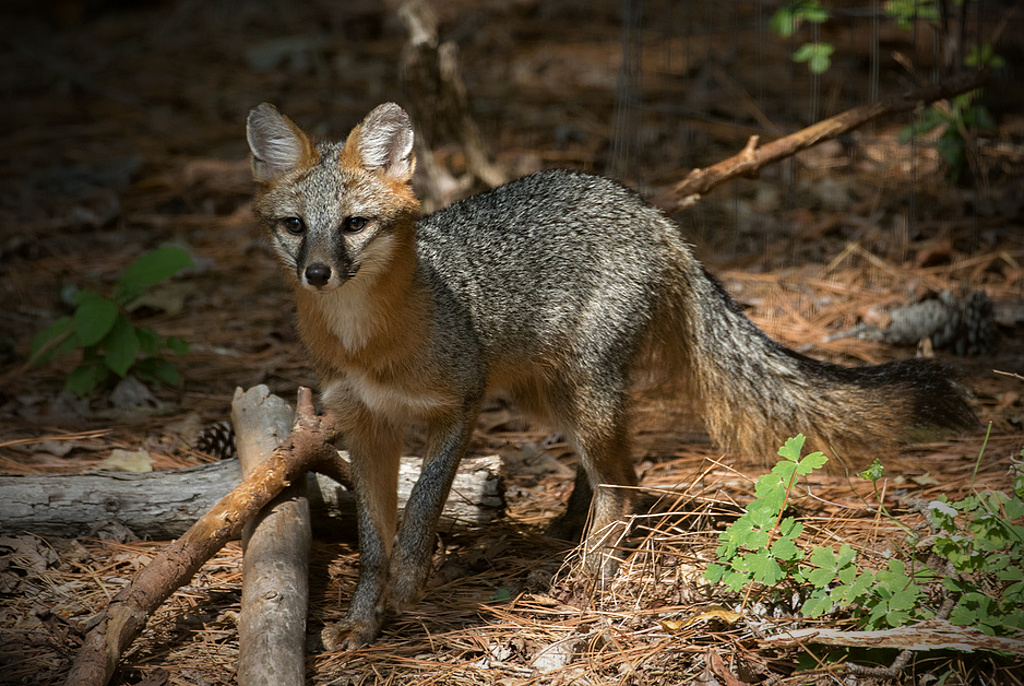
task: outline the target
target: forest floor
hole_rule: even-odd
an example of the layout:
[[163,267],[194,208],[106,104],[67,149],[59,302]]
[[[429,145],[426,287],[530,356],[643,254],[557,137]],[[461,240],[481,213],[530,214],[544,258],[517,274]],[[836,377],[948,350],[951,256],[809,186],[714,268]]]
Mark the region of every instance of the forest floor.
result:
[[[155,471],[213,460],[193,447],[200,428],[227,417],[234,388],[264,384],[291,401],[298,385],[316,385],[294,328],[293,306],[269,249],[254,225],[244,124],[247,110],[265,99],[319,134],[340,137],[379,101],[404,99],[397,66],[407,36],[383,3],[165,2],[134,9],[117,2],[64,2],[44,10],[17,0],[2,15],[0,174],[6,188],[0,207],[0,472],[44,474],[100,470],[113,449],[145,450]],[[905,529],[924,522],[910,504],[989,490],[1009,491],[1024,432],[1024,113],[995,103],[998,128],[975,140],[967,183],[954,184],[933,144],[903,145],[897,139],[910,120],[884,121],[718,190],[676,218],[703,261],[769,336],[820,359],[853,365],[910,357],[922,351],[835,335],[943,291],[983,290],[995,309],[995,334],[981,355],[934,354],[961,371],[980,421],[977,431],[913,445],[887,460],[881,495],[898,522],[878,515],[876,493],[864,478],[815,472],[806,478],[791,508],[807,526],[807,541],[849,541],[872,568],[909,549]],[[576,573],[576,558],[541,533],[569,496],[576,458],[564,441],[498,398],[486,406],[470,451],[504,457],[508,516],[483,529],[441,538],[435,575],[422,603],[388,623],[379,642],[355,653],[309,653],[309,683],[574,684],[838,682],[842,659],[806,644],[767,648],[760,641],[789,627],[854,625],[842,612],[812,622],[758,594],[747,602],[703,580],[722,529],[753,496],[754,483],[772,461],[725,456],[711,445],[698,422],[641,402],[637,459],[642,491],[658,502],[657,517],[638,515],[633,552],[616,578],[595,587]],[[474,115],[495,161],[508,177],[555,166],[614,173],[656,201],[689,172],[738,152],[753,132],[767,138],[867,100],[863,40],[852,29],[818,88],[751,19],[707,4],[693,31],[678,29],[687,17],[645,24],[640,106],[615,115],[623,45],[621,3],[436,2],[444,35],[456,41]],[[86,623],[164,545],[128,537],[44,538],[27,534],[0,537],[0,684],[60,684],[80,643]],[[168,243],[186,248],[196,265],[159,288],[138,315],[141,324],[190,343],[189,353],[172,359],[184,379],[178,386],[80,399],[61,391],[76,355],[29,367],[32,337],[70,309],[76,288],[110,293],[124,268],[142,253]],[[230,684],[235,679],[241,548],[232,542],[159,609],[125,657],[115,683]],[[341,617],[355,582],[358,556],[351,542],[324,538],[313,542],[309,635]],[[1023,683],[1021,656],[939,650],[919,656],[901,679],[949,673],[950,683]],[[467,165],[457,142],[431,141],[437,161],[458,176]],[[896,92],[912,82],[898,59],[885,59],[880,92]],[[895,653],[877,652],[859,657],[888,665]],[[945,593],[933,584],[928,602],[938,608]]]

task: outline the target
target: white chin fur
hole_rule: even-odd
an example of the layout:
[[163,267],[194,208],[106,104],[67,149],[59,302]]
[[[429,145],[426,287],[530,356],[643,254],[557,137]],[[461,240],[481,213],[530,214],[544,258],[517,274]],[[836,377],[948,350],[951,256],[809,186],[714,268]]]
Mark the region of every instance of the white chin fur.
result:
[[393,237],[381,236],[370,244],[361,256],[359,269],[353,277],[343,282],[335,284],[335,276],[321,289],[311,288],[322,296],[322,313],[329,328],[346,349],[353,352],[364,348],[377,330],[381,314],[372,301],[373,289],[377,287],[380,278],[386,274],[394,246]]

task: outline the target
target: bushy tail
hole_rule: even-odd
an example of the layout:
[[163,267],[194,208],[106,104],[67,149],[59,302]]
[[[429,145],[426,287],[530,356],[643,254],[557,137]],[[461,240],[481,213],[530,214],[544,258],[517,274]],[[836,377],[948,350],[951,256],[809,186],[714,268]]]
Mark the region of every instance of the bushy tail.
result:
[[978,427],[978,422],[961,386],[944,366],[929,360],[912,359],[856,368],[843,367],[808,358],[771,340],[743,315],[739,306],[713,277],[689,257],[679,266],[685,273],[670,320],[676,331],[671,337],[684,343],[673,356],[677,371],[688,380],[699,404],[711,437],[724,449],[771,461],[785,438],[801,433],[809,437],[808,444],[857,466],[881,451],[889,451],[910,439]]

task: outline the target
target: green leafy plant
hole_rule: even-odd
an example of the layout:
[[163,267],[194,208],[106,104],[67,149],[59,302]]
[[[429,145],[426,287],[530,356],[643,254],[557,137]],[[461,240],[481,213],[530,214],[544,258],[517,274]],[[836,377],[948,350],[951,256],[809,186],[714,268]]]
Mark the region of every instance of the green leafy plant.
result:
[[773,585],[792,575],[805,553],[796,543],[804,527],[792,518],[783,516],[791,491],[801,474],[805,475],[825,464],[827,458],[820,452],[813,453],[801,459],[800,455],[805,439],[802,434],[787,440],[778,453],[783,459],[778,462],[770,473],[761,477],[755,486],[755,499],[748,507],[746,512],[733,523],[720,535],[717,553],[720,563],[708,565],[705,577],[713,583],[723,583],[734,592],[751,583]]
[[901,132],[899,139],[901,143],[907,143],[938,128],[943,129],[935,143],[937,152],[946,161],[951,179],[957,181],[968,164],[967,149],[971,130],[995,131],[995,125],[987,109],[977,101],[978,90],[954,97],[947,103],[937,104],[922,108],[917,120]]
[[936,23],[940,17],[938,7],[935,0],[890,0],[884,4],[886,13],[897,20],[898,26],[903,30],[910,30],[913,26],[913,22],[918,19]]
[[794,35],[803,22],[818,23],[823,23],[828,20],[829,16],[828,10],[814,0],[793,0],[780,7],[771,18],[771,29],[783,37],[788,38]]
[[[967,153],[971,130],[991,131],[996,129],[990,114],[978,100],[980,90],[956,96],[947,103],[939,103],[922,108],[916,121],[901,132],[900,141],[906,143],[938,128],[942,129],[935,148],[948,165],[950,177],[954,182],[959,180],[968,162]],[[937,3],[933,0],[892,0],[885,5],[887,14],[896,19],[901,29],[909,30],[915,20],[925,20],[935,26],[939,26],[940,14]],[[963,57],[963,64],[970,67],[995,69],[1004,66],[1004,60],[995,53],[991,44],[966,46],[968,51]],[[969,0],[960,0],[959,5]]]
[[[784,5],[772,15],[771,29],[784,38],[791,38],[803,23],[821,24],[828,20],[830,12],[814,0],[795,0]],[[792,55],[793,60],[799,63],[806,62],[812,73],[821,74],[827,71],[831,65],[831,56],[834,51],[834,46],[826,42],[815,41],[802,44]]]
[[1024,524],[1024,471],[1018,465],[1012,494],[995,491],[973,494],[953,503],[943,496],[928,505],[932,527],[939,532],[933,545],[933,552],[950,562],[955,573],[942,578],[945,589],[959,598],[950,615],[950,621],[957,624],[978,626],[982,631],[995,635],[1012,635],[1017,629],[1024,629],[1024,614],[1020,610],[1024,605]]
[[[718,561],[707,566],[705,578],[737,592],[746,587],[743,606],[755,588],[772,599],[799,597],[799,612],[806,617],[817,618],[832,612],[845,611],[867,629],[894,627],[936,616],[935,596],[946,599],[948,618],[952,623],[976,626],[993,635],[1011,635],[1024,625],[1024,558],[1024,468],[1016,463],[1012,492],[974,493],[954,503],[943,497],[927,504],[933,536],[932,557],[921,562],[910,544],[879,569],[869,569],[852,546],[810,546],[801,538],[805,525],[784,513],[799,478],[824,465],[827,458],[819,452],[800,457],[805,438],[801,435],[787,441],[779,451],[782,460],[756,484],[755,497],[744,514],[719,535]],[[878,483],[885,473],[878,460],[859,475],[872,483],[878,499]],[[878,513],[899,524],[913,544],[919,535],[878,505]]]
[[[937,151],[947,164],[950,178],[955,182],[961,178],[969,163],[968,154],[972,131],[990,131],[995,129],[990,113],[978,100],[980,90],[955,97],[947,103],[939,103],[922,108],[916,121],[905,129],[900,136],[901,143],[907,143],[941,127],[941,132],[935,143]],[[771,29],[783,38],[792,38],[804,24],[821,25],[830,19],[830,11],[814,0],[791,0],[778,9],[773,15],[770,22]],[[941,15],[936,0],[890,0],[884,4],[885,13],[902,29],[910,31],[918,20],[927,22],[937,31],[942,30]],[[791,55],[796,63],[806,63],[813,74],[823,74],[830,69],[835,48],[831,43],[817,40],[801,44]],[[965,46],[967,51],[962,60],[965,66],[995,69],[1006,64],[990,44]],[[958,0],[958,6],[971,0]]]
[[61,317],[34,338],[30,358],[33,364],[43,364],[61,355],[81,350],[81,362],[66,378],[65,389],[79,396],[87,395],[113,376],[123,378],[132,373],[145,382],[177,385],[181,377],[172,363],[162,357],[164,350],[180,355],[188,352],[188,344],[179,337],[163,337],[149,328],[135,325],[129,317],[134,303],[150,288],[193,264],[187,252],[180,247],[166,246],[142,255],[126,268],[109,299],[90,289],[81,289],[74,297],[75,310],[72,315]]
[[811,72],[817,74],[823,74],[831,67],[831,56],[835,50],[832,44],[824,42],[813,42],[804,44],[794,52],[792,57],[794,61],[799,63],[807,62]]

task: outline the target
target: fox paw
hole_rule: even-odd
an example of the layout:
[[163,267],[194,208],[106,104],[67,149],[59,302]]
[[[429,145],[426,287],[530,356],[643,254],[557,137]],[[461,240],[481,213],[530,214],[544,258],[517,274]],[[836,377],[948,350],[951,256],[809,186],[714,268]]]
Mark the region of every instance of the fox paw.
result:
[[380,624],[372,621],[358,621],[347,619],[324,628],[321,633],[321,637],[325,650],[329,652],[355,650],[371,644],[378,636],[380,629]]
[[615,521],[600,529],[591,532],[581,545],[583,558],[583,571],[596,579],[610,579],[614,577],[621,563],[629,551],[626,543],[627,525],[620,521]]

